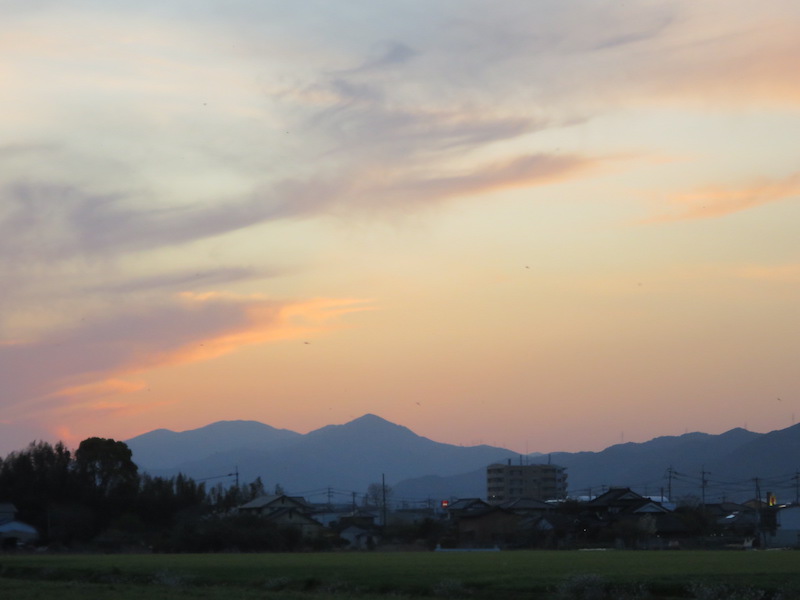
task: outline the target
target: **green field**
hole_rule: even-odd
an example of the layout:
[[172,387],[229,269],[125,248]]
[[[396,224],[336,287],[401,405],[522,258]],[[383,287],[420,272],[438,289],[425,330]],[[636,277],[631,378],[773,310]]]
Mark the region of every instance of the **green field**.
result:
[[[439,553],[407,552],[285,554],[123,555],[0,555],[0,598],[25,600],[57,597],[61,600],[104,598],[138,599],[181,598],[210,599],[249,598],[301,599],[358,598],[365,600],[381,597],[408,598],[628,598],[779,599],[800,598],[800,553],[789,551],[676,551],[646,552],[516,551],[512,552]],[[594,589],[595,596],[585,595],[583,587]]]

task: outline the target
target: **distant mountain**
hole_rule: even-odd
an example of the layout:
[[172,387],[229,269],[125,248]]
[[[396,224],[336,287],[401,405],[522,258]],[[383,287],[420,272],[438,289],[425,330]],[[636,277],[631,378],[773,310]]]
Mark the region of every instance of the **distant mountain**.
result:
[[[673,481],[673,491],[679,487],[688,494],[684,488],[691,487],[692,478],[700,479],[702,470],[720,475],[724,464],[726,474],[738,469],[736,461],[730,457],[731,453],[764,435],[740,429],[734,429],[720,435],[713,435],[695,432],[677,436],[659,437],[644,443],[629,443],[614,445],[600,452],[554,453],[550,456],[554,462],[567,468],[569,487],[572,494],[586,494],[595,493],[603,486],[636,486],[654,495],[668,487],[667,471],[671,468],[678,474]],[[726,468],[732,460],[731,469]]]
[[210,479],[225,475],[237,468],[243,481],[250,481],[260,476],[268,489],[278,483],[289,492],[298,494],[327,493],[327,487],[338,493],[364,492],[370,483],[379,482],[384,475],[390,486],[404,479],[431,473],[448,476],[483,468],[492,462],[516,458],[517,454],[505,449],[486,446],[462,447],[433,441],[375,415],[368,414],[343,425],[332,425],[304,434],[277,429],[258,423],[244,421],[215,423],[206,427],[181,433],[159,430],[127,440],[135,461],[142,470],[158,475],[170,475],[181,472],[196,479]]
[[152,431],[131,439],[126,442],[133,452],[136,463],[147,470],[172,470],[177,465],[199,460],[208,450],[213,454],[246,451],[261,452],[271,450],[300,437],[301,434],[284,429],[277,429],[259,422],[237,420],[239,421],[220,421],[198,429],[182,432],[160,429]]
[[418,500],[431,499],[440,501],[461,498],[486,498],[486,470],[485,466],[476,470],[451,476],[430,475],[404,480],[393,486],[393,493],[396,498]]
[[[671,486],[673,500],[688,496],[701,497],[704,493],[708,502],[716,502],[724,499],[742,501],[755,497],[757,477],[762,495],[769,491],[776,492],[779,501],[792,501],[796,499],[800,456],[800,424],[786,429],[763,434],[737,429],[718,435],[698,433],[656,438],[647,442],[614,445],[600,452],[552,453],[546,459],[567,468],[569,492],[571,496],[595,495],[610,487],[631,487],[640,493],[655,495],[667,494]],[[425,476],[400,482],[394,487],[399,497],[420,498],[485,497],[485,468],[454,476]],[[530,463],[543,462],[543,457],[529,457]]]
[[494,462],[519,461],[530,463],[551,461],[567,468],[570,495],[597,494],[603,487],[626,486],[651,495],[659,494],[672,486],[673,497],[704,494],[710,502],[724,498],[741,500],[754,496],[756,477],[762,491],[775,491],[794,499],[795,477],[800,461],[800,425],[764,434],[734,429],[719,435],[700,433],[661,437],[642,443],[617,444],[599,452],[558,453],[522,457],[509,450],[485,445],[465,447],[436,442],[370,413],[346,424],[325,426],[305,435],[251,421],[225,421],[181,433],[160,429],[127,441],[136,463],[145,471],[161,476],[182,473],[201,480],[231,482],[226,476],[238,468],[241,480],[247,482],[260,476],[268,490],[278,484],[291,493],[315,499],[314,495],[351,497],[353,491],[362,495],[370,483],[379,482],[384,475],[397,500],[449,499],[459,497],[485,497],[485,467]]

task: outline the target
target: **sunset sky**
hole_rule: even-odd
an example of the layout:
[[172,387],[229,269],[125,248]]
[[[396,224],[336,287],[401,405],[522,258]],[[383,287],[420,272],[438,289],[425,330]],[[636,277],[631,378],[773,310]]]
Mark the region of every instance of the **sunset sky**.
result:
[[38,439],[76,444],[92,435],[125,439],[161,427],[182,431],[222,420],[246,419],[303,432],[373,413],[437,441],[467,445],[487,443],[521,452],[599,450],[613,444],[693,431],[719,433],[738,426],[761,432],[791,426],[800,416],[800,3],[795,0],[688,0],[633,2],[594,0],[323,0],[0,1],[0,456]]

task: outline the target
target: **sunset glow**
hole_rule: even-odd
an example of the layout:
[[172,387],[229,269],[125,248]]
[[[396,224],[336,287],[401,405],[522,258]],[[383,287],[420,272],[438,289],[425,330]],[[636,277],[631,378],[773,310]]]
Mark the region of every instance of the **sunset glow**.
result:
[[0,26],[0,282],[0,456],[37,439],[75,444],[89,435],[125,439],[160,427],[183,431],[226,419],[250,419],[302,432],[374,413],[442,443],[500,445],[520,452],[598,450],[615,443],[695,431],[719,433],[738,426],[762,432],[791,426],[800,412],[800,234],[800,4],[792,0],[678,0],[630,3],[591,0],[524,2],[238,2],[5,2]]

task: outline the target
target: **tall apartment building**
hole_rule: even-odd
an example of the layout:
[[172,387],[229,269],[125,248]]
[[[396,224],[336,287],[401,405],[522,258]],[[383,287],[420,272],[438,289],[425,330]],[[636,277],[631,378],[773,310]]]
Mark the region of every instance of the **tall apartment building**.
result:
[[524,499],[549,500],[566,498],[567,480],[566,469],[557,465],[547,464],[513,465],[509,459],[508,464],[492,464],[487,467],[487,501],[492,504],[497,504],[511,500]]

